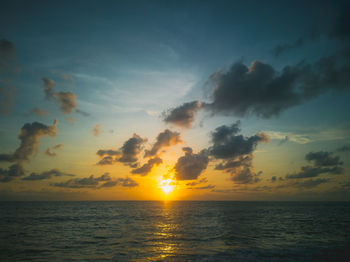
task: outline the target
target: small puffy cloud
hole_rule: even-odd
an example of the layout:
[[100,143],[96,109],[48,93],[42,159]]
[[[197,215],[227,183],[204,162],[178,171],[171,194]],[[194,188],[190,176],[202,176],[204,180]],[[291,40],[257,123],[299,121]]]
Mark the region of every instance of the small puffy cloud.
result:
[[198,178],[201,174],[207,167],[209,161],[208,152],[205,150],[200,151],[198,154],[193,153],[192,149],[188,147],[186,147],[182,149],[185,153],[185,155],[179,158],[176,163],[174,168],[175,170],[175,178],[178,180],[194,180]]
[[317,152],[312,152],[308,153],[305,157],[306,160],[310,162],[313,162],[315,166],[327,166],[342,165],[343,163],[342,161],[341,163],[339,156],[333,156],[333,153],[331,152],[324,151],[321,151]]
[[95,136],[99,136],[99,135],[101,132],[101,128],[102,128],[101,124],[96,124],[92,129],[92,134]]
[[125,178],[118,178],[114,180],[110,181],[108,181],[102,184],[101,187],[112,187],[116,186],[129,187],[129,188],[138,186],[138,183],[131,178],[127,177]]
[[142,139],[139,135],[135,134],[131,138],[126,141],[121,148],[121,152],[122,154],[118,161],[121,162],[128,164],[136,162],[138,160],[138,156],[142,149],[142,145],[148,140],[143,138]]
[[94,175],[88,176],[90,177],[80,178],[70,179],[64,182],[54,183],[50,185],[57,187],[70,188],[97,188],[100,182],[103,182],[112,181],[112,179],[109,174],[110,173],[106,173],[98,177],[94,177]]
[[46,136],[55,137],[57,133],[57,121],[56,119],[50,127],[46,125],[38,122],[28,123],[23,126],[18,137],[21,141],[20,145],[13,154],[0,154],[0,162],[3,161],[11,162],[18,161],[23,161],[28,160],[37,151],[39,144],[39,137]]
[[38,180],[42,180],[49,179],[53,177],[70,176],[75,176],[72,174],[70,174],[62,172],[58,169],[54,168],[56,169],[53,169],[39,173],[35,173],[35,172],[32,173],[28,176],[22,178],[22,180],[34,181]]
[[174,145],[179,144],[177,143],[182,143],[182,141],[180,137],[180,133],[171,131],[168,129],[166,129],[158,135],[155,143],[151,149],[152,150],[146,150],[145,157],[151,157],[157,155],[160,149]]
[[24,172],[23,166],[20,164],[13,164],[6,169],[0,168],[0,182],[4,183],[9,182],[19,177],[24,176],[25,173]]
[[191,126],[195,119],[195,116],[198,110],[202,108],[202,103],[199,101],[191,101],[193,102],[188,102],[178,107],[171,109],[164,113],[163,114],[163,118],[164,122],[169,123],[171,123],[178,126],[187,128],[191,127]]
[[226,126],[224,125],[217,128],[215,130],[211,135],[213,144],[214,145],[208,149],[211,155],[218,159],[228,159],[250,154],[254,151],[258,143],[265,142],[269,142],[269,137],[265,133],[261,133],[254,135],[250,137],[246,137],[236,134],[241,130],[237,127],[239,126],[239,121],[230,126]]
[[54,88],[55,82],[51,79],[45,78],[41,78],[41,79],[43,83],[43,87],[46,99],[53,100],[57,102],[60,109],[62,113],[67,114],[71,113],[71,111],[77,107],[76,98],[75,94],[71,92],[55,92]]
[[157,165],[159,165],[163,163],[162,159],[158,158],[160,157],[157,157],[149,159],[147,163],[146,163],[140,167],[132,170],[131,173],[134,174],[138,174],[142,176],[145,176],[149,174],[154,166]]
[[111,156],[117,156],[121,155],[121,152],[120,151],[111,149],[112,150],[99,150],[97,151],[97,155],[101,156],[101,157],[106,155]]

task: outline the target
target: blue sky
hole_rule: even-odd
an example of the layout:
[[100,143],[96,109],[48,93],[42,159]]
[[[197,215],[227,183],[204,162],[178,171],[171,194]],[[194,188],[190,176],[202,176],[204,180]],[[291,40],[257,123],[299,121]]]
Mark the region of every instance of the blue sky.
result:
[[[167,172],[172,172],[177,189],[172,199],[254,199],[264,197],[274,200],[282,195],[287,199],[292,199],[302,192],[307,200],[314,191],[322,198],[338,198],[337,192],[348,191],[349,152],[336,150],[350,145],[350,125],[349,121],[350,103],[349,81],[346,77],[349,62],[347,54],[350,34],[349,22],[342,14],[350,8],[345,1],[249,1],[243,2],[221,1],[40,1],[4,1],[0,13],[0,40],[10,42],[14,49],[9,56],[3,41],[1,49],[4,66],[0,63],[2,115],[0,127],[1,153],[10,154],[19,146],[18,134],[25,123],[39,122],[48,126],[58,118],[57,133],[54,137],[38,137],[39,145],[26,161],[0,162],[3,177],[9,177],[9,167],[14,163],[24,168],[24,174],[0,184],[4,196],[11,198],[39,192],[65,194],[76,192],[74,188],[60,188],[53,186],[56,180],[63,181],[70,177],[53,177],[29,183],[22,179],[31,173],[54,169],[73,173],[77,179],[108,172],[114,179],[128,177],[134,179],[139,185],[132,188],[115,187],[118,197],[107,191],[100,199],[157,199],[162,197],[156,192],[149,197],[139,192],[152,188],[152,176],[156,182]],[[264,117],[252,111],[256,105],[244,100],[244,94],[247,89],[247,100],[255,92],[263,90],[259,82],[253,87],[247,86],[239,102],[248,107],[245,114],[238,113],[234,95],[225,110],[218,109],[223,102],[215,99],[214,90],[218,87],[226,88],[222,81],[234,63],[242,64],[253,70],[255,60],[274,69],[275,76],[280,76],[286,66],[301,70],[302,65],[308,65],[316,72],[321,58],[327,68],[336,60],[336,78],[329,80],[320,73],[320,83],[313,88],[312,94],[289,106],[281,99],[281,111]],[[164,160],[159,167],[154,166],[150,175],[141,177],[132,174],[133,167],[118,162],[110,166],[99,166],[96,151],[111,148],[122,151],[122,146],[134,133],[149,140],[143,144],[142,151],[153,146],[156,136],[166,129],[180,133],[182,143],[170,144],[157,156]],[[238,159],[220,159],[211,153],[214,147],[211,135],[215,128],[223,125],[230,126],[240,120],[241,134],[248,138],[262,132],[268,136],[271,142],[254,144],[252,150],[238,157],[253,156],[252,164],[236,170],[215,170],[216,164]],[[339,156],[343,170],[338,177],[326,172],[310,178],[323,184],[301,190],[303,178],[297,183],[288,181],[287,174],[299,172],[301,167],[311,163],[305,162],[305,154],[322,151],[330,153],[329,158]],[[181,147],[192,147],[194,158],[206,149],[208,162],[192,180],[198,181],[207,177],[208,190],[189,190],[181,179],[176,164],[184,153]],[[186,127],[171,121],[164,122],[165,115],[191,100],[209,104],[195,109],[193,123]],[[68,113],[60,110],[59,92],[74,94],[76,102]],[[79,199],[98,199],[98,192],[105,189],[80,186]],[[52,98],[45,97],[43,77],[54,81]],[[45,150],[57,144],[64,144],[54,157],[45,156]],[[237,180],[245,167],[249,169],[249,180]],[[149,161],[140,153],[135,165],[142,166]],[[221,71],[215,83],[209,82],[210,76]],[[270,180],[274,177],[281,178],[279,187]],[[239,186],[247,191],[239,194],[234,192]],[[33,112],[33,108],[41,108],[43,115]],[[97,124],[99,130],[95,136],[91,131]],[[276,55],[277,46],[283,47],[280,54]],[[236,86],[229,83],[227,88],[234,90]],[[293,88],[299,89],[298,83],[293,83]],[[266,187],[257,193],[259,187]],[[257,97],[254,102],[261,103]]]

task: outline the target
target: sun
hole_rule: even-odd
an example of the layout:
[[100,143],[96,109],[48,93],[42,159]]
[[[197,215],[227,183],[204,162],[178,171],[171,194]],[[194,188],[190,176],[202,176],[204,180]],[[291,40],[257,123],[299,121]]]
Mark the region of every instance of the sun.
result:
[[163,191],[165,194],[169,194],[174,188],[175,186],[175,182],[173,181],[169,178],[170,179],[165,179],[160,182],[159,186]]

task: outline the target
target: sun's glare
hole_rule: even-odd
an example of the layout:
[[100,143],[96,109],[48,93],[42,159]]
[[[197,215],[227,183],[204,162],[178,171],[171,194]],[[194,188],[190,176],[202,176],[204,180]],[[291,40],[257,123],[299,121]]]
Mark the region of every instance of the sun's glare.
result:
[[159,186],[163,191],[166,194],[168,194],[174,189],[175,185],[174,181],[173,181],[170,179],[165,179],[161,181]]

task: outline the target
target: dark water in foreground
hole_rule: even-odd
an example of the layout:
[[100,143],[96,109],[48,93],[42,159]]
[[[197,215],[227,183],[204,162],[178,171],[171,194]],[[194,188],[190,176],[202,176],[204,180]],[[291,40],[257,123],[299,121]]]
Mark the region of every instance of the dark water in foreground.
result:
[[318,202],[314,203],[280,202],[1,202],[0,207],[0,261],[101,261],[105,260],[120,261],[300,261],[350,261],[350,203],[340,203]]

